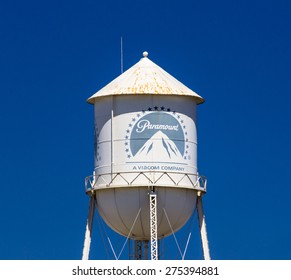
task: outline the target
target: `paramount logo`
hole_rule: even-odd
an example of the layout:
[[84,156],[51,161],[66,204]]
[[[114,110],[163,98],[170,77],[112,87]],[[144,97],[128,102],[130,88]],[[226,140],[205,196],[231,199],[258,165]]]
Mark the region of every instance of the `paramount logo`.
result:
[[157,111],[159,112],[151,112],[147,114],[139,114],[136,116],[142,118],[131,118],[132,122],[128,126],[127,132],[125,138],[125,150],[127,159],[137,161],[135,162],[155,161],[157,160],[167,162],[179,162],[188,159],[188,149],[189,145],[185,143],[188,142],[188,138],[186,128],[187,123],[180,114],[167,112]]
[[174,125],[156,124],[152,124],[149,120],[145,119],[143,119],[138,122],[136,126],[137,127],[136,130],[137,133],[141,133],[145,131],[146,129],[151,130],[163,130],[178,131],[179,129],[179,125]]

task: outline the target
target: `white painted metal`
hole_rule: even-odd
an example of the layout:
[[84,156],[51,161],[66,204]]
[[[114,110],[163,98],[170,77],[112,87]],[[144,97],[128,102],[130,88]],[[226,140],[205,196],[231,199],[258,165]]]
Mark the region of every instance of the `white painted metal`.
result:
[[[104,174],[108,174],[108,179],[104,178],[107,182],[111,178],[110,173],[116,173],[120,172],[125,173],[128,181],[134,180],[135,174],[130,175],[128,172],[137,173],[144,171],[152,171],[170,174],[180,173],[181,174],[197,174],[197,148],[196,107],[193,98],[186,96],[164,96],[158,95],[154,96],[148,95],[137,96],[129,95],[124,96],[110,96],[98,99],[94,106],[95,110],[95,169],[96,175]],[[188,178],[184,178],[182,182],[185,187],[193,188],[193,183],[190,182]],[[164,177],[162,184],[167,186],[172,185],[171,179]],[[115,186],[122,185],[124,181],[115,180]],[[98,182],[98,188],[106,187],[103,182]],[[198,177],[191,177],[191,179],[194,183]],[[142,183],[145,180],[140,178]]]
[[[96,189],[101,189],[100,184],[103,184],[106,188],[111,187],[115,187],[115,188],[128,186],[129,187],[145,187],[149,185],[154,186],[163,186],[165,178],[169,180],[166,186],[168,187],[183,188],[191,188],[184,185],[185,180],[192,184],[192,188],[199,191],[206,192],[207,178],[198,174],[180,174],[177,176],[178,173],[174,172],[168,173],[169,172],[154,171],[155,177],[151,176],[153,172],[151,171],[144,171],[142,172],[123,172],[111,173],[111,179],[107,181],[108,177],[108,174],[91,175],[85,178],[85,188],[87,193],[90,194]],[[135,176],[131,181],[127,180],[127,175],[129,174]],[[116,180],[123,180],[123,184],[120,186],[116,184]],[[196,181],[192,181],[192,177],[197,178]],[[141,177],[143,180],[142,182]]]
[[171,227],[172,234],[174,238],[176,244],[181,257],[182,259],[183,257],[182,252],[177,239],[175,235],[175,233],[172,226],[166,211],[167,210],[163,209],[166,217],[167,218],[167,222],[168,222],[170,229]]
[[[130,234],[130,239],[141,240],[150,240],[150,209],[148,199],[149,187],[129,187],[127,188],[109,188],[96,191],[96,198],[100,215],[110,228],[122,235],[126,237]],[[176,188],[158,187],[158,193],[157,202],[159,206],[157,210],[158,224],[158,238],[166,237],[172,234],[172,230],[175,232],[184,226],[185,224],[191,216],[196,206],[196,192],[197,191],[185,188]],[[141,209],[140,214],[131,232],[130,231],[133,222],[140,208]],[[164,212],[163,209],[165,209],[173,228],[171,229]]]
[[[98,204],[98,209],[102,217],[111,228],[124,236],[128,235],[133,216],[141,208],[141,215],[139,222],[133,230],[132,238],[136,240],[149,240],[150,229],[147,223],[149,216],[149,207],[146,202],[148,190],[148,186],[155,186],[159,188],[159,201],[161,209],[165,208],[173,225],[174,232],[180,229],[187,221],[195,209],[196,194],[195,189],[200,189],[199,178],[197,174],[197,154],[196,109],[195,99],[191,96],[133,95],[107,96],[97,99],[95,105],[95,174],[93,189],[95,191]],[[159,237],[170,235],[172,231],[164,218],[164,211],[159,211],[158,216],[161,220],[158,230]]]
[[151,192],[149,198],[150,196],[150,230],[151,240],[150,238],[151,244],[151,260],[158,260],[158,247],[157,220],[157,196],[155,192]]
[[89,255],[91,242],[92,231],[93,227],[93,223],[95,208],[95,203],[96,201],[94,196],[90,196],[90,201],[88,215],[86,229],[84,244],[83,251],[82,260],[87,260],[89,259]]
[[119,259],[127,242],[128,242],[130,235],[131,237],[132,231],[136,223],[137,219],[140,214],[141,209],[140,208],[134,220],[130,230],[126,239],[126,241],[125,241],[123,246],[118,257],[118,259]]
[[[204,99],[177,80],[157,65],[147,58],[148,53],[144,52],[143,57],[140,61],[88,99],[89,103],[94,104],[95,116],[95,166],[93,180],[85,179],[90,186],[87,190],[87,194],[93,194],[97,202],[98,211],[108,226],[121,235],[141,242],[151,240],[152,234],[152,226],[149,222],[152,218],[152,204],[147,202],[153,185],[160,195],[151,197],[159,207],[155,207],[156,230],[155,228],[156,240],[172,234],[181,228],[188,220],[196,206],[197,198],[197,190],[206,192],[206,185],[201,184],[201,178],[198,174],[197,159],[196,105],[203,103]],[[138,211],[140,211],[135,224],[131,225]],[[167,221],[171,221],[171,227]]]
[[203,209],[202,201],[202,197],[199,195],[197,198],[197,209],[199,222],[201,239],[204,258],[205,260],[209,260],[211,259],[207,235],[206,226],[205,217]]
[[182,258],[182,260],[184,260],[188,247],[191,236],[191,232],[190,232],[188,237],[184,252]]
[[140,94],[169,95],[175,95],[190,96],[194,98],[197,104],[203,103],[204,99],[196,93],[187,87],[149,59],[147,56],[147,52],[143,52],[144,57],[137,63],[100,90],[88,99],[88,103],[94,104],[98,98],[106,96],[117,95]]

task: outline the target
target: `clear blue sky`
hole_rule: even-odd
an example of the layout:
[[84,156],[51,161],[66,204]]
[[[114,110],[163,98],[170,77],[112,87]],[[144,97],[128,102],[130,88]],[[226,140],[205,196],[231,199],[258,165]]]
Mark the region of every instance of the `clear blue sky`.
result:
[[[84,178],[93,172],[93,106],[86,103],[86,99],[120,74],[120,36],[123,36],[124,68],[129,68],[139,60],[145,50],[149,52],[149,58],[186,85],[205,98],[206,102],[198,107],[199,130],[198,163],[200,173],[208,177],[208,191],[204,199],[204,205],[211,253],[213,259],[291,259],[291,163],[291,128],[291,4],[288,0],[204,1],[187,0],[175,1],[152,1],[76,0],[26,1],[3,1],[0,5],[0,125],[1,129],[0,146],[0,224],[0,259],[81,259],[89,199],[84,193]],[[97,225],[93,238],[92,258],[107,259]],[[193,258],[201,258],[199,238],[193,237],[191,247]],[[120,242],[117,237],[112,237],[113,242]]]

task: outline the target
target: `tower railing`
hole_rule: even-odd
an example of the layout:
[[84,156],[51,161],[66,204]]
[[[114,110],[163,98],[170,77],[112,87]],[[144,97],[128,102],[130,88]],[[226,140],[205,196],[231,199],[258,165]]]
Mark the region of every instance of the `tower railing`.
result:
[[[155,186],[192,188],[206,193],[207,185],[207,178],[199,174],[186,173],[172,172],[171,173],[158,171],[144,171],[142,172],[126,172],[106,173],[87,176],[85,179],[85,189],[87,193],[95,190],[113,187],[132,187]],[[169,180],[165,183],[166,178]]]

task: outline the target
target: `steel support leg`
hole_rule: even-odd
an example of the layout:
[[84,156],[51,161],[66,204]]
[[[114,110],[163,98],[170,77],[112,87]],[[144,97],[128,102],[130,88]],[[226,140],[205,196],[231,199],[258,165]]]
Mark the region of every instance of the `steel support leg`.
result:
[[142,246],[143,248],[142,240],[136,240],[134,241],[135,245],[135,260],[142,260]]
[[158,247],[157,228],[157,199],[156,194],[155,192],[151,192],[150,195],[150,226],[151,250],[151,260],[158,260]]
[[85,238],[84,243],[83,251],[82,260],[88,260],[89,258],[90,247],[91,241],[92,231],[94,214],[95,210],[95,197],[93,194],[90,198],[90,202],[88,216],[86,228]]
[[199,222],[201,239],[204,258],[206,260],[210,260],[210,254],[208,242],[207,233],[206,228],[205,217],[202,204],[202,198],[198,193],[197,202],[197,209]]

